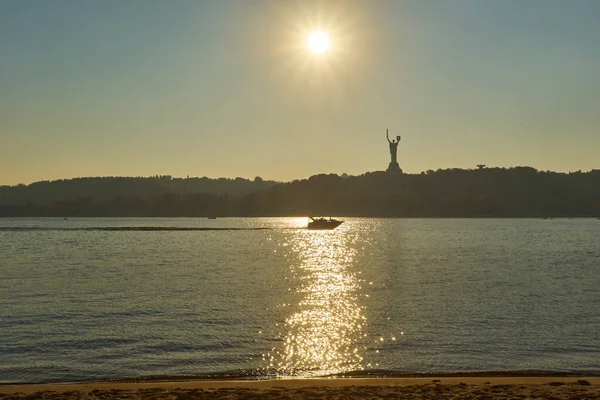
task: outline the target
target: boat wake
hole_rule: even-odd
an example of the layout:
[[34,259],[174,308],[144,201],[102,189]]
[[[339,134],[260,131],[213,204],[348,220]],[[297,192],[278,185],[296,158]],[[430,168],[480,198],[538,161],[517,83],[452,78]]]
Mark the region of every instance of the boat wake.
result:
[[157,226],[123,226],[119,227],[38,227],[0,227],[0,231],[16,232],[23,231],[23,232],[27,231],[246,231],[267,230],[306,229],[302,227],[179,227]]

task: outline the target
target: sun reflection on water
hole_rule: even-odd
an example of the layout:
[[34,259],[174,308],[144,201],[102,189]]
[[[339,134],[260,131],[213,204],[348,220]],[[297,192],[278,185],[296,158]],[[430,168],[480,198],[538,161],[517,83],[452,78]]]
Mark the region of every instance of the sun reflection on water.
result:
[[344,235],[339,233],[306,231],[292,239],[290,245],[300,261],[292,272],[297,284],[293,289],[300,298],[297,304],[293,304],[295,311],[286,318],[281,349],[271,354],[269,359],[270,367],[281,376],[305,377],[326,375],[363,369],[363,351],[359,344],[365,322],[364,310],[359,301],[360,281],[352,264],[355,250],[346,245]]

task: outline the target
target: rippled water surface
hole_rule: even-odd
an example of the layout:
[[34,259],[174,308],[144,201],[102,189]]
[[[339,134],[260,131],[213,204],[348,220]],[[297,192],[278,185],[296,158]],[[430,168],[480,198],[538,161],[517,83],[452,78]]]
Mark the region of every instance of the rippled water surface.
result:
[[[593,219],[570,220],[468,219],[348,219],[335,231],[306,231],[306,218],[244,219],[104,219],[0,219],[0,382],[67,381],[135,377],[209,376],[265,377],[316,376],[347,373],[364,374],[508,371],[550,371],[600,373],[600,221]],[[111,227],[220,228],[215,230],[120,231],[97,229]],[[219,230],[223,228],[249,228],[245,230]]]

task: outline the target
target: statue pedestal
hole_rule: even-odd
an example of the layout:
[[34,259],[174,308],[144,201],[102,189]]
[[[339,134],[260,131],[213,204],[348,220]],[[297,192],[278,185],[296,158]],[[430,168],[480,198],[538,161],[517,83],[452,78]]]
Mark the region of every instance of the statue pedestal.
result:
[[391,173],[403,174],[402,170],[397,162],[390,162],[390,163],[386,171],[386,172]]

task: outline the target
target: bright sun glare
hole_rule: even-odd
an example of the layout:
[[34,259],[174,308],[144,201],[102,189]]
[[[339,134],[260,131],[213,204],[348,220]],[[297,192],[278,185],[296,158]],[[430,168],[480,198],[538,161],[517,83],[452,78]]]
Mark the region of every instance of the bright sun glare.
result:
[[308,47],[310,51],[317,54],[321,54],[327,52],[330,46],[329,36],[324,32],[319,30],[311,33],[308,39]]

